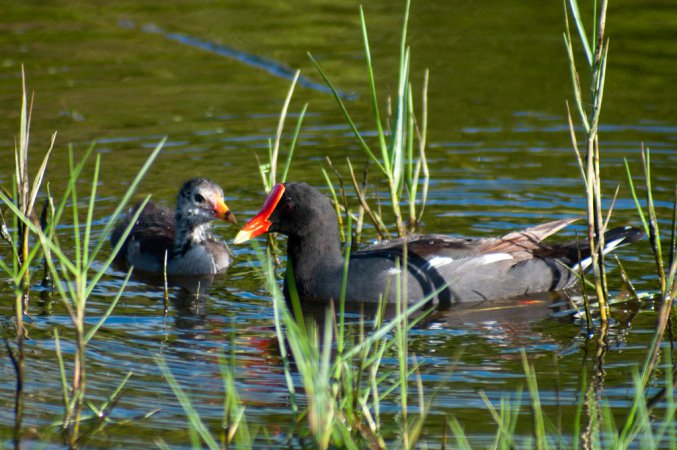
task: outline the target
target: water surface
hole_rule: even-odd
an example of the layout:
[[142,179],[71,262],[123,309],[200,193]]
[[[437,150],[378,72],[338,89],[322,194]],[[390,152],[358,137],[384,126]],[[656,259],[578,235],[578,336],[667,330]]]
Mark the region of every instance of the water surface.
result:
[[[102,159],[95,232],[99,233],[150,150],[166,135],[167,145],[139,188],[139,194],[152,193],[156,201],[171,205],[182,180],[197,175],[213,178],[224,187],[228,203],[242,221],[254,214],[263,200],[255,154],[265,158],[289,84],[288,72],[300,68],[307,82],[296,90],[290,109],[290,130],[305,102],[309,104],[290,178],[323,187],[324,156],[330,156],[343,171],[347,155],[361,168],[365,160],[333,97],[326,92],[306,53],[310,51],[342,92],[359,128],[375,141],[359,25],[358,2],[306,2],[72,2],[5,2],[0,20],[0,184],[10,184],[20,105],[20,65],[25,64],[29,90],[35,93],[31,142],[33,168],[46,148],[51,132],[58,130],[57,146],[46,175],[56,195],[63,190],[68,171],[67,145],[80,156],[93,140]],[[420,92],[424,69],[429,68],[429,155],[431,166],[431,191],[423,231],[477,236],[496,234],[550,220],[585,214],[582,184],[569,138],[565,102],[572,97],[562,40],[562,5],[520,1],[470,2],[431,0],[413,4],[410,29],[414,90]],[[160,354],[189,393],[202,418],[217,427],[224,409],[218,355],[234,354],[238,392],[246,406],[249,425],[265,429],[273,442],[287,443],[293,421],[274,329],[271,298],[254,273],[254,253],[249,246],[233,247],[238,262],[194,299],[195,290],[172,286],[166,315],[160,287],[134,278],[109,320],[88,346],[88,392],[92,401],[102,401],[129,370],[133,373],[113,418],[132,419],[158,407],[161,411],[150,418],[108,428],[91,442],[94,447],[145,448],[159,437],[172,446],[190,446],[185,415],[153,360]],[[539,303],[518,306],[500,314],[454,311],[439,316],[411,332],[410,349],[420,363],[426,398],[434,398],[426,439],[438,444],[446,417],[457,416],[475,446],[492,445],[495,427],[478,391],[496,402],[525,385],[519,350],[524,347],[539,376],[541,399],[551,420],[567,429],[575,411],[583,368],[590,368],[595,345],[585,340],[584,325],[570,314],[556,314],[570,308],[559,298],[541,298]],[[676,8],[671,1],[637,2],[613,1],[609,11],[610,56],[601,131],[606,199],[620,185],[612,225],[639,224],[625,177],[624,158],[639,172],[641,143],[651,148],[658,214],[665,229],[668,225],[677,164],[677,95],[673,82],[677,71]],[[29,322],[26,439],[38,439],[63,412],[53,335],[56,326],[64,338],[64,352],[72,353],[70,322],[62,305],[33,294]],[[656,321],[652,305],[628,302],[616,306],[605,362],[605,397],[621,419],[632,398],[632,372],[643,360]],[[382,108],[395,83],[403,5],[374,0],[365,7]],[[656,289],[646,240],[618,252],[641,292]],[[104,313],[125,275],[111,269],[88,303],[91,325]],[[7,439],[13,422],[13,370],[4,356],[0,389],[0,428]],[[12,291],[6,282],[1,289],[3,317],[12,317]],[[523,409],[517,434],[529,435],[531,424],[528,409]],[[219,225],[215,232],[230,241],[237,228]],[[280,66],[268,71],[248,61],[246,56]],[[384,418],[395,418],[397,404],[383,404]],[[561,232],[565,239],[584,232],[582,224]],[[614,291],[620,290],[618,269],[609,274]],[[396,422],[385,425],[387,439],[395,439]],[[234,49],[246,57],[232,57],[218,49]],[[384,361],[384,370],[396,368],[394,357]],[[0,258],[9,255],[3,243]]]

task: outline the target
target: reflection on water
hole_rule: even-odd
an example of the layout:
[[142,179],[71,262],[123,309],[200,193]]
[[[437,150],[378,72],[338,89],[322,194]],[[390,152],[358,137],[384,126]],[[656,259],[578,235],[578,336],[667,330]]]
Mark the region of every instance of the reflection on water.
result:
[[[256,156],[266,157],[289,81],[222,56],[223,48],[253,56],[288,75],[300,67],[309,84],[296,90],[287,124],[291,130],[304,103],[310,103],[289,178],[322,187],[325,154],[346,174],[346,155],[360,171],[365,160],[334,99],[312,81],[320,78],[305,54],[310,51],[342,92],[357,93],[345,103],[370,145],[374,136],[358,16],[358,3],[294,2],[166,2],[156,5],[135,2],[42,4],[14,3],[3,6],[0,39],[0,161],[11,161],[19,115],[20,63],[26,64],[29,90],[36,92],[31,141],[37,162],[54,129],[60,134],[46,175],[57,198],[64,189],[68,168],[67,144],[80,153],[95,139],[103,161],[94,233],[101,233],[101,220],[112,212],[130,180],[161,137],[168,136],[167,146],[141,185],[139,196],[152,192],[155,201],[170,205],[181,182],[197,174],[219,182],[234,213],[244,219],[258,210],[262,197]],[[508,1],[492,3],[432,1],[414,2],[410,27],[413,90],[419,91],[424,67],[430,67],[429,112],[430,201],[425,214],[424,232],[487,236],[567,217],[581,217],[584,206],[578,168],[570,146],[564,99],[570,98],[568,72],[563,64],[561,3],[534,9],[528,2]],[[207,423],[221,423],[224,395],[218,356],[234,360],[234,376],[250,424],[268,429],[273,443],[293,443],[293,422],[269,296],[256,273],[257,263],[251,247],[234,247],[236,262],[226,274],[204,280],[170,280],[166,302],[162,279],[133,277],[114,311],[88,346],[88,393],[96,404],[106,399],[128,372],[133,372],[112,419],[134,419],[132,424],[112,426],[93,438],[92,447],[145,448],[159,436],[172,446],[187,447],[186,416],[154,361],[162,356]],[[569,423],[574,415],[584,369],[604,374],[604,398],[613,407],[626,407],[631,399],[633,369],[642,363],[655,323],[653,304],[626,302],[615,305],[603,367],[598,367],[597,345],[568,297],[547,296],[459,307],[427,317],[410,331],[409,346],[418,363],[426,399],[433,401],[428,439],[438,443],[447,417],[457,416],[474,446],[492,446],[496,426],[478,392],[482,390],[495,405],[525,385],[519,350],[525,349],[539,376],[541,401],[554,419]],[[668,229],[677,163],[677,92],[674,88],[677,42],[665,26],[677,13],[667,0],[643,3],[621,0],[610,6],[611,49],[601,135],[607,206],[618,183],[621,187],[612,218],[613,226],[639,223],[625,178],[624,159],[640,174],[639,148],[642,141],[652,149],[653,177],[660,224]],[[44,289],[35,288],[30,305],[27,378],[26,439],[38,439],[64,411],[53,332],[58,329],[67,361],[74,352],[70,319],[65,308]],[[386,1],[371,1],[365,8],[382,110],[386,111],[386,94],[394,92],[401,8]],[[617,252],[639,291],[656,290],[646,240]],[[88,327],[98,323],[117,293],[126,273],[112,268],[88,302]],[[3,355],[0,389],[0,429],[7,437],[13,422],[13,370]],[[13,294],[4,277],[0,287],[0,314],[5,324],[12,315]],[[137,27],[120,27],[120,23],[155,24],[164,33],[147,33]],[[399,405],[383,402],[383,417],[394,423]],[[0,184],[9,186],[13,164],[0,164]],[[350,314],[350,328],[355,334],[361,317],[371,318],[358,308]],[[565,241],[585,232],[578,223],[560,233]],[[217,226],[214,232],[231,241],[237,229]],[[517,435],[530,436],[530,419],[524,416]],[[382,361],[384,373],[397,367],[391,353]],[[614,291],[621,289],[617,270],[609,276]],[[325,307],[307,313],[323,319]],[[0,258],[7,258],[7,247],[0,242]],[[158,413],[144,420],[138,417],[159,408]]]

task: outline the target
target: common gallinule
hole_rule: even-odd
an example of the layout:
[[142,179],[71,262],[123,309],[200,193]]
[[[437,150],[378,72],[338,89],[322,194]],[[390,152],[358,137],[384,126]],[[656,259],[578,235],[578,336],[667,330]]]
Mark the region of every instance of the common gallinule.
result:
[[[230,265],[232,256],[226,244],[211,236],[211,221],[216,218],[236,224],[236,219],[225,203],[223,191],[219,185],[205,178],[194,178],[185,182],[179,190],[175,211],[149,202],[145,207],[120,250],[118,257],[137,269],[147,272],[162,273],[164,269],[165,253],[167,254],[167,273],[171,275],[203,275],[219,273]],[[133,211],[112,231],[111,240],[113,247],[117,244],[132,217]]]
[[[532,293],[564,289],[576,284],[578,268],[590,266],[589,248],[585,242],[573,242],[562,245],[546,245],[541,241],[577,219],[566,219],[547,223],[503,236],[477,239],[452,237],[444,235],[414,236],[382,243],[350,255],[346,297],[346,301],[377,302],[380,295],[387,295],[387,302],[396,302],[396,279],[401,278],[409,302],[415,302],[435,292],[439,306],[444,307],[460,302],[503,298]],[[328,198],[306,183],[287,183],[274,186],[258,214],[245,225],[233,241],[238,244],[266,232],[278,232],[288,236],[287,254],[300,298],[305,301],[339,300],[341,290],[344,262],[340,246],[336,214]],[[642,238],[643,232],[630,227],[612,229],[606,233],[606,251]],[[406,258],[406,277],[401,274],[400,265]]]

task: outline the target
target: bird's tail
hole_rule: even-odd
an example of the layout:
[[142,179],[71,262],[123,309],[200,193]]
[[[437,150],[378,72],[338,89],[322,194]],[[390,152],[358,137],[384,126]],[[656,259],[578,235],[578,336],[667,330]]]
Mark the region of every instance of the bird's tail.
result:
[[[643,238],[645,234],[643,230],[629,226],[617,227],[606,232],[604,236],[605,240],[605,245],[603,253],[605,255],[617,248],[637,241]],[[592,262],[592,258],[590,255],[589,245],[582,254],[585,256],[571,268],[577,271],[580,270],[586,271],[590,266]]]

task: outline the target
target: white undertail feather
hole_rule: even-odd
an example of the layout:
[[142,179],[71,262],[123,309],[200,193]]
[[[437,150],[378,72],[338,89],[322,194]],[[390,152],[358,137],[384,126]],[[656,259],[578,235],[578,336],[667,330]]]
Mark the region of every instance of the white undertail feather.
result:
[[[592,263],[592,256],[587,256],[589,257],[584,258],[578,263],[572,266],[572,270],[577,272],[582,270],[584,272],[589,268]],[[604,249],[602,253],[605,255],[610,252],[623,243],[626,237],[624,236],[619,238],[612,241],[606,242]],[[625,227],[625,229],[629,229],[632,227]]]

